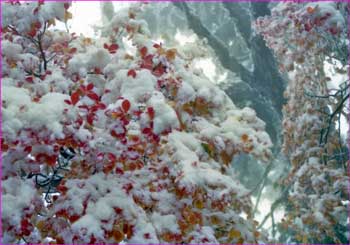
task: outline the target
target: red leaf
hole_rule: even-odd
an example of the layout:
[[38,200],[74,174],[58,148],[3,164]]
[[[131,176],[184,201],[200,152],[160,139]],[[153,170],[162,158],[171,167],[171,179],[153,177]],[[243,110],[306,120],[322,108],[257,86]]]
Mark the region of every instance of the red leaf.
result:
[[94,73],[97,74],[102,74],[102,73],[101,69],[96,67],[95,69],[94,67]]
[[34,23],[34,27],[38,29],[40,29],[42,25],[39,21],[37,21]]
[[87,110],[88,112],[89,108],[87,105],[79,105],[78,108],[80,109]]
[[138,111],[134,111],[133,114],[138,117],[143,113],[141,110],[136,110]]
[[64,3],[64,8],[67,10],[69,7],[69,3]]
[[116,160],[116,156],[112,153],[107,153],[107,155],[109,159],[111,162],[115,162]]
[[331,27],[330,29],[329,27],[329,32],[333,35],[339,34],[338,33],[338,29],[335,27]]
[[117,174],[124,174],[124,171],[120,168],[116,168],[116,170],[115,170]]
[[30,37],[34,37],[36,35],[37,31],[37,30],[33,28],[27,33]]
[[34,16],[35,15],[38,14],[39,8],[37,6],[33,11]]
[[134,135],[132,136],[131,137],[131,141],[136,142],[138,142],[140,139],[138,136]]
[[99,96],[95,93],[93,92],[89,92],[87,95],[89,98],[95,101],[98,101],[99,100]]
[[164,65],[161,64],[157,65],[157,67],[153,70],[152,74],[158,77],[164,74],[165,71],[163,66]]
[[87,122],[91,125],[93,125],[93,122],[95,118],[95,115],[92,113],[91,113],[87,115]]
[[124,184],[122,188],[125,190],[128,195],[130,191],[131,190],[133,189],[133,187],[132,183],[127,183],[125,184]]
[[148,107],[147,110],[148,116],[149,114],[150,119],[153,119],[155,115],[155,111],[154,111],[153,107]]
[[111,51],[115,51],[120,47],[116,44],[111,44],[108,49],[109,49],[110,53]]
[[142,133],[147,135],[151,133],[152,131],[152,129],[150,128],[144,128],[142,131]]
[[136,73],[135,70],[132,69],[128,71],[127,76],[130,76],[134,78],[136,77]]
[[34,102],[39,102],[40,101],[40,97],[36,97],[34,98],[33,99]]
[[46,162],[49,166],[53,166],[57,163],[56,162],[57,157],[53,155],[54,156],[47,156],[46,158]]
[[28,82],[33,83],[33,79],[34,81],[33,76],[28,76],[24,79]]
[[93,83],[89,83],[86,88],[88,90],[92,90],[94,86],[94,84]]
[[148,49],[147,51],[147,47],[142,47],[140,50],[140,54],[142,58],[146,56]]
[[304,26],[305,29],[308,33],[312,28],[311,24],[307,23],[305,23]]
[[59,185],[59,187],[58,185],[56,189],[63,194],[66,192],[67,192],[68,188],[64,185]]
[[32,146],[27,146],[24,148],[24,152],[30,153],[32,150]]
[[153,136],[153,140],[156,142],[159,142],[160,141],[160,137],[159,136],[154,134]]
[[[111,136],[115,137],[119,139],[124,139],[125,137],[125,131],[124,133],[120,133],[118,134],[115,130],[111,130],[110,132]],[[120,142],[123,143],[123,141]],[[125,141],[124,143],[126,143]]]
[[109,48],[108,44],[104,43],[103,47],[106,49],[110,49]]
[[100,103],[98,104],[99,108],[99,109],[103,110],[107,108],[105,104],[104,103]]
[[147,69],[152,71],[153,69],[153,55],[146,55],[148,56],[144,57],[143,62],[142,60],[141,68]]
[[161,47],[161,45],[160,45],[156,43],[156,44],[153,45],[153,47],[157,49]]
[[118,138],[118,134],[114,131],[116,130],[111,130],[110,133],[112,136]]
[[73,105],[74,105],[79,101],[80,97],[79,91],[75,91],[77,92],[72,93],[71,97],[71,101]]
[[122,103],[122,108],[124,112],[128,112],[128,110],[129,110],[131,105],[129,101],[130,100],[124,100]]

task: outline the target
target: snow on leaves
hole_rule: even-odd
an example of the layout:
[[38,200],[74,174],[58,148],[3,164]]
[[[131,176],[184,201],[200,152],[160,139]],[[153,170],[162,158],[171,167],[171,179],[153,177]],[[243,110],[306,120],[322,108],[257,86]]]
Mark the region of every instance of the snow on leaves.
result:
[[[303,4],[290,2],[278,4],[272,11],[272,15],[256,19],[255,29],[262,35],[279,60],[281,70],[289,73],[289,83],[284,96],[289,100],[283,109],[284,118],[283,122],[284,152],[290,159],[292,169],[283,184],[291,188],[288,198],[289,202],[289,208],[281,225],[287,234],[289,241],[300,243],[322,243],[326,242],[339,243],[349,242],[345,229],[349,222],[339,217],[347,217],[344,211],[347,206],[348,198],[343,195],[344,187],[349,181],[346,171],[347,160],[341,158],[335,159],[341,150],[341,140],[335,131],[330,132],[325,139],[323,131],[333,124],[322,111],[332,107],[329,98],[329,82],[333,79],[326,77],[324,65],[327,56],[337,59],[344,63],[343,52],[337,52],[342,43],[346,42],[345,19],[342,14],[342,10],[348,13],[348,8],[345,4],[329,2],[322,2]],[[307,91],[311,91],[318,96],[309,95]],[[334,186],[334,178],[338,178],[337,184]],[[335,39],[337,44],[332,44]],[[344,68],[349,66],[344,64]]]
[[[5,80],[3,103],[3,134],[2,145],[6,151],[4,162],[3,180],[24,182],[17,176],[48,171],[59,164],[58,157],[61,147],[72,148],[76,153],[57,188],[60,194],[52,195],[52,203],[46,206],[39,194],[32,190],[22,206],[31,206],[36,211],[25,217],[18,209],[17,218],[3,216],[8,242],[14,242],[20,237],[35,243],[47,242],[48,237],[58,243],[168,243],[209,243],[259,242],[265,239],[256,232],[256,226],[251,217],[251,203],[246,190],[228,173],[234,154],[249,153],[262,160],[269,159],[271,142],[264,129],[264,124],[249,107],[242,110],[235,107],[225,94],[200,74],[195,73],[189,62],[179,56],[176,48],[167,48],[165,44],[154,44],[144,21],[136,16],[145,4],[134,5],[125,16],[116,16],[111,22],[110,42],[81,37],[49,29],[54,19],[65,21],[72,18],[65,3],[40,2],[5,6],[9,13],[22,13],[8,18],[3,24],[5,44],[16,47],[3,53],[4,62],[3,75]],[[129,55],[120,41],[123,35],[131,40],[138,51],[134,56]],[[32,55],[38,58],[31,66],[21,64],[21,58],[33,50],[37,51]],[[3,206],[8,209],[12,203],[5,201]],[[38,209],[44,212],[44,216],[38,216]],[[29,188],[18,184],[21,191]],[[33,18],[30,13],[34,8],[36,13]],[[248,219],[240,218],[244,214]],[[34,197],[34,204],[29,204]],[[40,42],[42,46],[34,45]]]

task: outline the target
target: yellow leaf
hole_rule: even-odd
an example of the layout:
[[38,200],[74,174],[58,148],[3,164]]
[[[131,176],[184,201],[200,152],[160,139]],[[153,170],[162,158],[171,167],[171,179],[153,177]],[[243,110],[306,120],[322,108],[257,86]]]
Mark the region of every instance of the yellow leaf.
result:
[[71,15],[73,14],[68,11],[66,11],[64,17],[65,22],[70,19],[72,19],[73,16]]
[[201,115],[205,115],[209,114],[209,110],[208,106],[209,107],[207,102],[202,98],[197,97],[195,101],[194,107],[197,113],[199,113]]
[[212,215],[210,219],[212,224],[214,225],[218,225],[222,223],[219,217],[215,215],[213,217]]
[[45,222],[46,221],[42,220],[38,222],[36,226],[37,226],[38,230],[40,231],[44,230],[45,226]]
[[127,54],[124,56],[124,60],[125,59],[133,60],[135,58],[131,55]]
[[239,231],[232,229],[231,229],[228,234],[228,238],[231,240],[232,239],[236,239],[240,238],[241,234],[240,231]]
[[199,199],[195,199],[193,202],[193,205],[195,208],[202,209],[204,208],[204,204],[203,200]]
[[304,236],[303,234],[302,243],[307,244],[308,242],[308,238],[305,234]]
[[86,46],[93,44],[92,43],[92,42],[91,38],[84,38],[83,40],[83,44]]
[[11,62],[10,66],[12,69],[17,67],[17,66],[16,62]]
[[50,25],[56,26],[55,19],[52,19],[48,20],[47,24],[48,22],[48,27],[52,26]]

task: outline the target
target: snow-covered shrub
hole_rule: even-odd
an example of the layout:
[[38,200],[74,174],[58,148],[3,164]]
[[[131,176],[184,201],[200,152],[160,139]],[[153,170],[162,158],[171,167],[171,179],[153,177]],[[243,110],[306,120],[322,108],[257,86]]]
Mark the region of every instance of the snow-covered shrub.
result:
[[[18,242],[22,239],[29,243],[55,242],[60,243],[159,243],[256,243],[265,241],[265,235],[257,232],[257,224],[252,217],[249,192],[236,180],[230,165],[234,155],[244,152],[264,161],[269,160],[271,143],[268,135],[264,130],[265,125],[250,108],[238,109],[225,93],[208,81],[201,71],[193,69],[191,61],[182,59],[175,48],[153,41],[146,22],[137,18],[137,13],[143,9],[143,4],[133,5],[125,15],[116,16],[106,28],[110,35],[108,39],[93,39],[52,29],[56,21],[66,21],[72,17],[69,11],[69,3],[53,3],[40,1],[26,3],[12,2],[3,4],[2,63],[2,102],[3,208],[2,223],[5,243]],[[122,40],[126,37],[131,41],[136,53],[128,52]]]
[[[343,63],[339,73],[348,71],[347,55],[338,51],[343,47],[348,47],[346,18],[349,13],[349,5],[343,3],[327,2],[315,2],[306,4],[296,3],[291,1],[278,4],[273,8],[271,16],[260,17],[256,20],[255,28],[264,38],[267,44],[274,52],[280,63],[281,72],[289,72],[288,86],[285,92],[287,103],[283,109],[283,137],[284,141],[283,150],[289,156],[292,167],[288,177],[284,182],[284,186],[290,188],[286,215],[281,225],[283,238],[293,242],[304,243],[348,243],[349,239],[347,214],[348,200],[347,186],[349,179],[346,172],[349,165],[345,148],[339,134],[340,126],[338,122],[342,113],[346,113],[345,105],[349,98],[349,87],[348,82],[335,93],[331,91],[329,85],[336,81],[326,75],[324,64],[328,59],[335,59]],[[337,123],[338,131],[334,129]]]

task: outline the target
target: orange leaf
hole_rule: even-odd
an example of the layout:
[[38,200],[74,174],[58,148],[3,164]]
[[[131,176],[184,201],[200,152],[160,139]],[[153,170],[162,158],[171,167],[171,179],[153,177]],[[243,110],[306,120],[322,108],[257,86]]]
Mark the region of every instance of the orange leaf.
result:
[[120,243],[124,238],[124,234],[123,231],[118,230],[120,229],[115,229],[112,234],[113,237],[116,243]]
[[247,142],[248,140],[248,135],[247,134],[243,134],[241,137],[241,139],[243,142]]
[[176,49],[170,49],[166,51],[166,55],[167,59],[171,61],[172,60],[174,60],[176,56]]
[[308,8],[307,6],[307,11],[309,14],[313,14],[315,12],[315,8],[312,8],[310,5]]
[[77,48],[72,48],[69,50],[69,54],[72,54],[76,52],[77,50]]
[[225,165],[229,165],[230,164],[232,159],[232,155],[227,154],[226,151],[222,151],[220,154],[222,160]]

